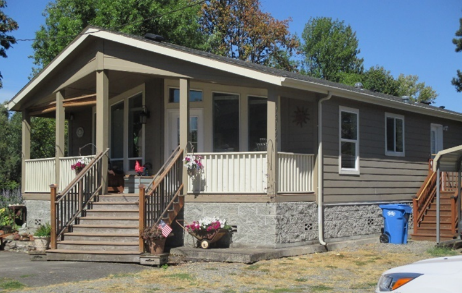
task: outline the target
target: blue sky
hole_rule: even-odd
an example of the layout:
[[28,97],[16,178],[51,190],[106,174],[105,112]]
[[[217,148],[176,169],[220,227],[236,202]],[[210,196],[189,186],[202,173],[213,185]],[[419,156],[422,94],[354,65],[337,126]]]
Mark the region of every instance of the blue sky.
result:
[[[383,66],[396,77],[401,73],[419,75],[419,80],[433,87],[439,95],[436,101],[437,106],[443,105],[452,110],[462,112],[462,93],[457,93],[449,81],[455,76],[457,68],[462,70],[462,53],[456,53],[452,41],[459,26],[459,20],[462,16],[462,2],[458,0],[317,0],[260,0],[264,11],[268,12],[278,19],[292,18],[290,25],[291,32],[300,36],[306,23],[310,17],[326,16],[345,21],[345,23],[351,25],[359,40],[360,56],[364,58],[365,68],[377,65]],[[27,82],[33,66],[32,59],[28,58],[33,52],[30,41],[19,42],[7,51],[8,57],[0,59],[0,70],[3,76],[3,89],[0,89],[0,102],[11,99]],[[35,32],[45,20],[42,14],[49,0],[7,0],[8,6],[4,12],[17,21],[20,28],[12,34],[18,39],[33,39]]]

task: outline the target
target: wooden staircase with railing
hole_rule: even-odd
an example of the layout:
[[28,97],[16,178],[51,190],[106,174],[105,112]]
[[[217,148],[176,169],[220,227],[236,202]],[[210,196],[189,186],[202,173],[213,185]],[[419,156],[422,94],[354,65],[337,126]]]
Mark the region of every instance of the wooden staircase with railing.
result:
[[[437,174],[431,170],[432,161],[429,162],[429,172],[426,179],[413,200],[413,217],[414,231],[411,235],[413,240],[436,241],[436,235],[437,191]],[[440,180],[440,241],[455,239],[457,236],[458,223],[457,208],[457,197],[458,195],[456,175],[448,172],[442,172]]]
[[114,194],[98,195],[101,188],[99,181],[101,174],[97,174],[103,155],[98,155],[76,178],[60,195],[56,195],[56,187],[52,188],[52,234],[51,249],[47,251],[47,260],[119,262],[139,263],[141,254],[145,251],[144,242],[140,236],[145,227],[156,224],[162,219],[171,225],[184,206],[184,197],[180,195],[183,186],[181,178],[182,164],[182,150],[178,147],[161,169],[147,188],[141,187],[138,194]]

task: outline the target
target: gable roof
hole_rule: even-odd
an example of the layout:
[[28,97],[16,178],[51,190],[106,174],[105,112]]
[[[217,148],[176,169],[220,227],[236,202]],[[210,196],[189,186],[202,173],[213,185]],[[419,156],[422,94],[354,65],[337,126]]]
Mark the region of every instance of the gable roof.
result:
[[94,26],[88,26],[49,64],[14,96],[8,103],[8,108],[16,110],[15,105],[22,99],[48,75],[79,46],[89,37],[95,37],[115,42],[179,59],[223,71],[232,73],[277,86],[306,90],[326,94],[330,92],[335,96],[356,100],[379,105],[455,120],[462,121],[462,114],[460,113],[420,103],[404,103],[401,98],[333,82],[279,69],[269,67],[236,59],[221,56],[206,52],[169,43],[150,40],[143,37],[117,32]]

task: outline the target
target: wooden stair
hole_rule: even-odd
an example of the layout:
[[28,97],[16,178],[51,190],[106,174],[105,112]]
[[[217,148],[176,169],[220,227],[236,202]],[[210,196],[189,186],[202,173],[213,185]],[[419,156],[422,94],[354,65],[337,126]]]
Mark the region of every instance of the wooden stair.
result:
[[[139,194],[110,194],[99,196],[99,201],[91,203],[92,209],[86,211],[84,216],[78,218],[75,224],[70,227],[69,232],[64,233],[64,239],[57,242],[57,249],[51,250],[47,250],[47,260],[54,260],[77,261],[139,263],[140,259],[139,222]],[[178,202],[173,203],[173,207],[166,216],[165,222],[172,223],[184,205],[184,197],[180,196]]]
[[[430,241],[436,241],[436,205],[437,207],[436,196],[430,203],[427,209],[424,214],[423,218],[417,223],[417,227],[414,227],[414,233],[410,235],[413,240]],[[457,233],[454,233],[454,223],[452,217],[451,203],[454,199],[453,198],[454,192],[440,191],[440,241],[450,240],[457,237]]]

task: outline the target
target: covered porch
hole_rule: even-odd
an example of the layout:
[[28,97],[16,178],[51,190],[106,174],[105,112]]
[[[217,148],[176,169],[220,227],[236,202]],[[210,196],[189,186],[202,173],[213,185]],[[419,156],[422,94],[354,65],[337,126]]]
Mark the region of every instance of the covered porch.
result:
[[[171,57],[180,53],[168,47],[144,50],[123,45],[128,41],[134,41],[146,45],[144,40],[123,40],[124,36],[109,40],[94,38],[90,35],[80,40],[79,49],[63,52],[53,64],[12,100],[12,109],[23,111],[23,160],[22,187],[25,195],[41,195],[46,200],[50,184],[58,184],[58,192],[66,187],[76,175],[70,167],[82,155],[90,159],[102,150],[109,148],[109,158],[102,165],[106,189],[102,192],[107,192],[108,170],[116,170],[125,176],[136,175],[134,168],[136,161],[149,168],[149,175],[154,175],[178,144],[186,154],[202,155],[205,168],[200,176],[190,177],[183,171],[183,182],[188,182],[184,189],[185,194],[222,196],[231,194],[276,196],[281,195],[312,195],[315,191],[315,151],[317,147],[317,94],[303,91],[273,87],[272,75],[251,76],[244,67],[240,69],[244,74],[211,66],[214,61],[195,56],[195,61]],[[56,153],[54,158],[30,158],[30,120],[32,116],[56,118]],[[65,137],[66,126],[69,133]]]

